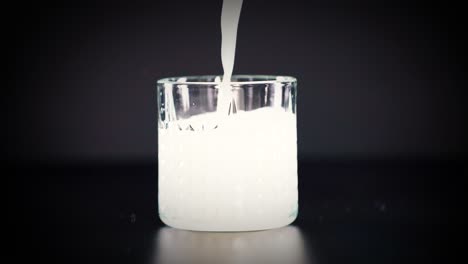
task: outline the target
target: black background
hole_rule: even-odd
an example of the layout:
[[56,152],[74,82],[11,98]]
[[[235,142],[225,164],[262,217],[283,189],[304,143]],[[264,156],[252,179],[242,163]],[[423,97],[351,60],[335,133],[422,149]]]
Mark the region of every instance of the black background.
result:
[[[356,157],[360,158],[379,157],[457,156],[464,151],[466,129],[462,128],[465,76],[462,66],[466,43],[463,39],[463,9],[455,4],[423,4],[411,1],[284,1],[268,1],[248,0],[243,6],[239,27],[234,74],[276,74],[291,75],[298,78],[298,135],[300,156],[310,158]],[[69,1],[54,4],[43,1],[15,9],[13,38],[9,39],[15,56],[12,89],[8,89],[9,121],[7,128],[8,156],[31,159],[83,159],[87,160],[120,159],[154,160],[157,152],[155,83],[157,79],[173,76],[222,73],[220,54],[220,12],[222,0],[210,1],[153,1],[132,3],[111,1]]]
[[[464,9],[459,4],[404,1],[271,1],[245,0],[240,20],[234,74],[289,74],[298,78],[298,130],[300,213],[295,225],[309,242],[308,249],[316,255],[316,263],[386,263],[435,262],[445,258],[451,241],[458,233],[465,168],[463,156],[466,152],[464,56],[466,52]],[[12,206],[7,218],[14,233],[15,254],[19,259],[29,258],[54,262],[147,262],[150,255],[159,254],[153,246],[162,225],[157,217],[157,137],[155,81],[163,77],[222,73],[220,57],[220,13],[222,1],[155,1],[139,2],[95,1],[38,2],[5,7],[4,54],[8,58],[7,85],[2,97],[4,110],[2,159],[6,161],[5,172],[13,183],[7,202]]]

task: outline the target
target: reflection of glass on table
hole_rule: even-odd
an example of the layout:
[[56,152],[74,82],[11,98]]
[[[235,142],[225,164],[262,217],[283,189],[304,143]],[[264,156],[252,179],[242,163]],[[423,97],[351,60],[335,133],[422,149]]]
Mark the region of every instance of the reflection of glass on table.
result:
[[306,251],[305,244],[300,229],[294,226],[288,226],[283,228],[254,232],[239,232],[219,233],[195,232],[175,229],[167,227],[160,229],[157,234],[156,243],[155,259],[152,263],[170,264],[185,263],[202,263],[206,264],[217,263],[230,263],[234,264],[241,263],[265,263],[274,264],[278,263],[293,264],[300,264],[311,263]]

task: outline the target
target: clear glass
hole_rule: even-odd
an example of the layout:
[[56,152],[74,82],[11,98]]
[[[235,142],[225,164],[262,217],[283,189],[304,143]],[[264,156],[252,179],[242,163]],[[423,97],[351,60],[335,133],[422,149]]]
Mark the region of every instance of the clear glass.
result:
[[[221,76],[200,76],[167,78],[158,81],[158,157],[159,187],[158,198],[160,219],[168,225],[176,228],[203,231],[248,231],[275,228],[287,225],[294,221],[298,212],[296,110],[296,79],[292,77],[278,76],[234,75],[230,84],[232,100],[229,107],[223,107],[218,104]],[[230,109],[222,114],[218,109]]]

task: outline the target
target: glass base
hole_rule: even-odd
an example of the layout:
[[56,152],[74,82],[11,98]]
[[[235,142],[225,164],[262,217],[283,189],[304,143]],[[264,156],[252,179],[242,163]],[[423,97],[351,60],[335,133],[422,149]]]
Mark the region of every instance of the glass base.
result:
[[161,221],[168,226],[178,229],[191,231],[214,232],[241,232],[260,231],[279,228],[287,226],[294,222],[296,218],[296,216],[285,219],[279,219],[276,221],[270,221],[263,223],[256,223],[240,225],[233,225],[231,224],[223,225],[223,223],[199,223],[193,222],[173,221],[160,217]]

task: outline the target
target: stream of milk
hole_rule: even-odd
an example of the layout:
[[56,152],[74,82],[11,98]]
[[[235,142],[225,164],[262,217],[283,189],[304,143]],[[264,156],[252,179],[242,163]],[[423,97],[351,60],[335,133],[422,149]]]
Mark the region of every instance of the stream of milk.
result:
[[223,3],[221,15],[221,32],[222,36],[221,45],[221,58],[224,74],[218,93],[218,112],[221,116],[221,119],[228,114],[230,104],[232,103],[231,80],[234,65],[237,35],[238,26],[242,4],[243,0],[225,0]]

